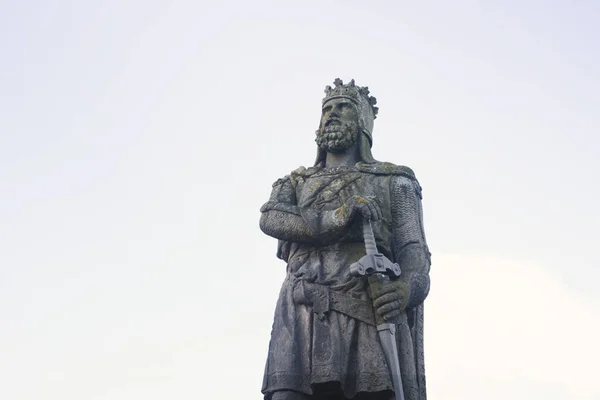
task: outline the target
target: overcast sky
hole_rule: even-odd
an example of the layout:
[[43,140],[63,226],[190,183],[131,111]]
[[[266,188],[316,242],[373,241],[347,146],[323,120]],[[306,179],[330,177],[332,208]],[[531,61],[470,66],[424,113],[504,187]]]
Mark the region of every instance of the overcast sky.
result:
[[375,124],[373,153],[377,159],[412,166],[424,189],[425,229],[433,256],[431,294],[426,303],[426,363],[430,399],[452,400],[599,400],[600,322],[599,187],[600,159],[600,3],[593,1],[311,1],[291,2],[258,0],[230,2],[167,1],[28,1],[2,0],[0,4],[0,394],[2,400],[259,399],[275,302],[286,268],[275,256],[276,242],[258,230],[259,208],[269,197],[272,182],[301,165],[312,166],[316,152],[314,132],[318,125],[323,88],[338,77],[370,88],[381,109]]

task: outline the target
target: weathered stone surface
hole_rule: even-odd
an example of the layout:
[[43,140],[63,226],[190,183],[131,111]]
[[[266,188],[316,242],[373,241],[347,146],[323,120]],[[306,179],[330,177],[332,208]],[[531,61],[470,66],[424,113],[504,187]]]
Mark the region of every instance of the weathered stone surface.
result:
[[[301,167],[274,182],[270,198],[261,209],[260,227],[264,233],[278,239],[277,256],[287,263],[287,272],[276,308],[262,390],[267,400],[316,399],[342,399],[359,398],[381,400],[394,398],[392,382],[376,326],[390,320],[396,327],[396,340],[405,400],[426,400],[423,346],[423,303],[429,291],[430,256],[423,229],[420,186],[411,168],[375,160],[371,152],[374,120],[378,111],[375,98],[369,96],[368,89],[336,79],[333,87],[327,86],[316,141],[318,147],[315,165],[308,168]],[[352,275],[349,266],[366,256],[364,220],[370,221],[377,249],[383,256],[400,265],[401,275],[396,279],[374,279]]]

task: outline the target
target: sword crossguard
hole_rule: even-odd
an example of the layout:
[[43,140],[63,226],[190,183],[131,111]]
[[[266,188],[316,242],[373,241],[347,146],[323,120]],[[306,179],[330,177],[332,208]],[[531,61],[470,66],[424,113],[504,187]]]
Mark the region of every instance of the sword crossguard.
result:
[[380,253],[376,253],[372,254],[368,254],[364,256],[356,262],[350,265],[350,273],[356,277],[360,277],[369,276],[375,274],[382,274],[387,276],[391,279],[398,278],[401,274],[400,266],[396,263],[392,263],[387,257]]

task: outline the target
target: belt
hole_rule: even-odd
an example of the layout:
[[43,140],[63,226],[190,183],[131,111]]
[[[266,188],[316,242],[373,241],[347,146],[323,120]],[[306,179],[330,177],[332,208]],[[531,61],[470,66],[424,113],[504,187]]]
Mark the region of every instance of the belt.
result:
[[345,292],[332,290],[328,286],[302,281],[296,281],[294,287],[294,301],[299,304],[305,304],[313,307],[313,311],[320,319],[324,319],[325,315],[331,310],[341,313],[367,324],[375,326],[375,321],[372,304],[370,302],[353,297]]

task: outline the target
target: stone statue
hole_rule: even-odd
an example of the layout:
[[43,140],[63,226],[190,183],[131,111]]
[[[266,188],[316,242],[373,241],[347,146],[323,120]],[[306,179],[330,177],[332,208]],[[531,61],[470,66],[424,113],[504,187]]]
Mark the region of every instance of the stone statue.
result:
[[[374,121],[378,111],[375,98],[369,96],[369,88],[356,86],[354,80],[346,84],[336,78],[334,87],[326,86],[319,129],[316,133],[317,157],[313,168],[301,167],[274,183],[270,199],[261,209],[260,227],[264,233],[278,239],[277,256],[287,263],[287,272],[276,307],[262,390],[265,400],[306,400],[319,399],[426,400],[423,342],[423,303],[429,291],[430,254],[424,235],[421,200],[421,188],[411,168],[374,160],[371,151]],[[374,279],[351,272],[351,266],[365,257],[367,232],[374,234],[375,244],[383,258],[400,265],[400,276],[395,279]],[[377,328],[382,320],[395,327],[396,364],[400,367],[402,393],[396,393]]]

